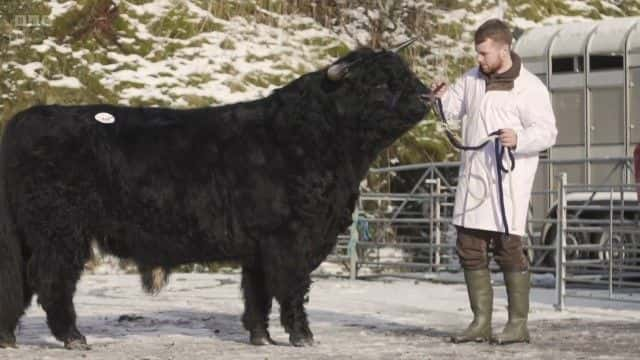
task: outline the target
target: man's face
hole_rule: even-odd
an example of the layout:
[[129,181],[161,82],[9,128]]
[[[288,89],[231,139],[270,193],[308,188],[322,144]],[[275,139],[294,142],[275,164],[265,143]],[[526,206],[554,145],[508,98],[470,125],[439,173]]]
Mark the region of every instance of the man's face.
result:
[[486,74],[493,74],[502,67],[503,61],[509,50],[507,45],[499,42],[495,42],[492,38],[488,38],[480,44],[476,44],[475,48],[477,53],[477,61],[482,71]]

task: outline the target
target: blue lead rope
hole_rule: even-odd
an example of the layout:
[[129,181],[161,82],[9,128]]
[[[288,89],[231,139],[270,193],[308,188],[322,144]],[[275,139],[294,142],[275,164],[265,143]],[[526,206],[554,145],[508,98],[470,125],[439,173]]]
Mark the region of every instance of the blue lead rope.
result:
[[[500,211],[504,229],[504,236],[509,238],[509,228],[504,199],[504,191],[502,181],[502,173],[505,173],[513,171],[515,167],[515,157],[511,148],[503,147],[498,138],[494,138],[494,147],[496,163],[497,180]],[[449,140],[454,147],[460,150],[467,151],[477,151],[485,147],[491,140],[489,139],[478,145],[472,146],[465,145],[460,142],[449,128],[443,109],[441,99],[439,98],[435,98],[436,104],[436,114],[444,125],[445,132]],[[503,164],[503,159],[506,154],[509,158],[510,162],[510,169],[506,169]],[[502,130],[497,130],[489,134],[489,136],[499,136]]]
[[[511,168],[509,171],[513,170],[515,166],[515,161],[512,150],[506,148],[501,144],[499,139],[497,137],[494,141],[494,147],[496,158],[497,184],[498,188],[499,202],[504,229],[504,233],[505,237],[509,238],[509,228],[506,213],[504,198],[504,193],[502,181],[502,172],[509,172],[503,167],[502,160],[505,154],[505,149],[508,154],[511,160]],[[500,133],[499,129],[497,132]]]

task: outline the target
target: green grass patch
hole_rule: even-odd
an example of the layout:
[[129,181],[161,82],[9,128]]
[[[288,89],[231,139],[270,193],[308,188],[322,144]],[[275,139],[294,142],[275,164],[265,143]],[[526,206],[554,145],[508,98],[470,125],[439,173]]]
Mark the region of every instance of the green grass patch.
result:
[[325,53],[330,56],[335,57],[341,57],[345,55],[350,52],[351,49],[345,44],[341,42],[339,44],[331,46],[325,49],[324,50]]
[[193,87],[216,80],[208,73],[197,73],[189,75],[189,78],[186,83],[186,86]]
[[263,56],[260,56],[249,53],[244,59],[248,62],[259,62],[268,60],[274,62],[280,60],[281,55],[279,54],[271,54]]
[[192,108],[195,107],[206,107],[218,104],[219,103],[214,97],[206,96],[193,95],[189,94],[190,95],[183,95],[182,98],[188,103],[188,107]]
[[236,80],[228,80],[223,83],[223,84],[229,88],[231,93],[244,92],[246,91],[246,86],[245,86],[240,82]]
[[311,38],[307,38],[303,39],[303,44],[309,46],[313,46],[320,47],[327,46],[333,43],[334,39],[330,37],[313,37]]
[[238,74],[239,73],[238,71],[232,64],[228,63],[223,63],[220,68],[219,72],[222,73],[234,76]]
[[235,42],[229,38],[225,38],[219,45],[221,49],[229,50],[233,50],[236,49]]
[[281,86],[285,84],[290,80],[290,76],[277,75],[273,74],[269,74],[257,71],[254,71],[247,74],[243,77],[243,81],[258,87],[266,88],[272,85]]
[[208,32],[220,32],[224,30],[224,26],[208,18],[202,18],[194,20],[195,15],[189,12],[185,5],[179,4],[171,9],[164,16],[150,24],[149,31],[154,35],[177,39],[187,39],[201,33]]

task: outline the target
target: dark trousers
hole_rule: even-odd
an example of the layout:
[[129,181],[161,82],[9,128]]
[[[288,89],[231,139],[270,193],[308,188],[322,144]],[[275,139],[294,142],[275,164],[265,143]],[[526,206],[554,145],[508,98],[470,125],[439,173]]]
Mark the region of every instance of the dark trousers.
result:
[[456,226],[457,230],[457,238],[456,249],[463,269],[468,270],[478,270],[488,268],[489,262],[489,249],[492,244],[494,258],[503,272],[518,272],[528,270],[529,262],[523,250],[522,237],[517,235],[511,235],[505,239],[504,234],[500,232],[473,229]]

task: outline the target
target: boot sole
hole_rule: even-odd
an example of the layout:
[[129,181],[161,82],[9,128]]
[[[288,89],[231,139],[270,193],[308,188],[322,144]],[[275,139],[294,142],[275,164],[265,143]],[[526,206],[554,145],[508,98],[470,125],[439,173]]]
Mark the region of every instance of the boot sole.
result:
[[450,337],[450,342],[457,344],[472,342],[478,343],[489,342],[490,342],[490,339],[488,338],[481,338],[483,337],[476,338],[460,339],[456,339],[452,337],[451,339]]
[[525,339],[527,340],[522,340],[504,341],[500,341],[492,340],[491,343],[495,345],[499,345],[502,346],[514,344],[523,343],[530,344],[530,339]]

